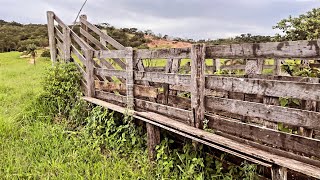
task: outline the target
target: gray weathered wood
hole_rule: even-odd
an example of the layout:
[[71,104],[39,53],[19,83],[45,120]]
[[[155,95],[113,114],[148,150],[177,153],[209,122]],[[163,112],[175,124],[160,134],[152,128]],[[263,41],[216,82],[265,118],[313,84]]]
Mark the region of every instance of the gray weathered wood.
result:
[[70,30],[68,26],[67,28],[63,28],[63,35],[64,51],[64,60],[65,62],[69,62],[71,57],[71,43]]
[[191,122],[192,116],[192,112],[190,111],[185,110],[176,108],[169,106],[156,103],[139,99],[135,99],[135,107],[137,107],[141,109],[158,113],[172,118],[177,119],[183,122],[188,124]]
[[88,32],[85,30],[81,28],[80,27],[80,32],[85,38],[96,46],[101,50],[107,50],[107,48],[98,40],[94,37]]
[[99,68],[95,68],[95,72],[97,75],[104,76],[112,77],[114,76],[118,78],[126,78],[127,74],[126,76],[126,71],[124,70],[117,70],[111,69]]
[[283,97],[287,97],[308,100],[320,101],[320,84],[318,83],[297,82],[270,80],[261,79],[243,78],[226,77],[218,76],[206,76],[206,88],[211,89],[219,89],[227,91],[238,92],[250,94],[256,94],[264,96]]
[[126,104],[127,99],[126,96],[118,95],[117,95],[113,93],[101,91],[95,91],[96,95],[96,98],[103,99],[108,101],[112,100],[110,101],[115,101],[117,102]]
[[54,19],[58,24],[60,26],[63,28],[67,28],[68,27],[58,16],[54,15]]
[[320,157],[320,150],[319,152],[320,144],[320,140],[308,138],[293,134],[291,134],[252,124],[246,123],[216,115],[211,115],[206,115],[206,117],[209,120],[208,127],[245,139],[263,143],[273,147],[279,148],[283,150],[290,151],[298,153],[302,153],[310,157],[313,156]]
[[133,53],[133,49],[128,47],[128,48],[124,49],[126,50],[126,83],[127,101],[127,108],[130,109],[134,109],[134,88],[133,90],[134,84],[134,70]]
[[80,22],[89,28],[98,35],[104,40],[110,44],[117,49],[122,50],[126,49],[125,48],[125,47],[108,35],[104,33],[99,29],[97,27],[90,23],[84,18],[81,18],[80,16]]
[[95,97],[95,91],[94,74],[94,70],[93,55],[93,51],[89,50],[85,50],[86,66],[86,72],[87,76],[86,80],[87,84],[87,96],[90,97]]
[[63,35],[61,31],[60,33],[60,30],[56,27],[58,26],[54,26],[55,33],[56,37],[58,37],[62,42],[63,40]]
[[105,58],[125,58],[126,52],[125,50],[106,50],[102,51],[96,51],[95,55],[96,57]]
[[75,32],[71,31],[71,36],[74,41],[80,46],[82,50],[89,49],[93,51],[96,51],[82,39],[78,36]]
[[165,83],[173,85],[185,85],[185,86],[190,84],[190,75],[169,74],[164,73],[150,72],[142,72],[138,71],[140,72],[135,72],[135,80],[150,81],[150,82]]
[[[83,29],[83,30],[88,32],[88,28],[86,24],[83,23],[83,21],[87,21],[87,15],[80,15],[79,20],[80,18],[80,28]],[[87,43],[89,43],[88,39],[81,33],[81,38]]]
[[201,129],[203,128],[203,124],[205,108],[204,104],[205,90],[205,51],[206,47],[203,43],[198,45],[193,45],[191,49],[191,80],[190,84],[191,88],[191,106],[193,113],[194,111],[194,116],[193,118],[194,122],[193,126],[194,126]]
[[156,160],[156,146],[160,144],[161,140],[160,139],[160,131],[159,127],[156,126],[152,124],[148,123],[146,123],[147,135],[147,141],[148,151],[149,159],[152,160]]
[[251,117],[255,117],[274,122],[279,122],[284,123],[289,125],[298,126],[304,127],[312,129],[320,129],[320,125],[319,121],[320,117],[320,113],[316,112],[309,111],[297,109],[283,107],[263,104],[238,100],[221,98],[213,97],[206,97],[206,110],[210,111],[213,110],[219,110],[241,115]]
[[71,45],[71,51],[75,56],[76,54],[76,56],[82,63],[83,64],[85,65],[86,64],[86,60],[84,56],[77,50],[75,46]]
[[282,167],[277,165],[273,165],[275,166],[272,166],[271,170],[272,180],[287,180],[287,168]]
[[271,58],[275,57],[280,58],[318,58],[320,55],[319,47],[320,45],[320,40],[311,40],[309,41],[305,40],[300,41],[294,41],[278,42],[256,43],[230,44],[232,45],[219,45],[211,46],[207,47],[206,54],[206,58],[224,58],[228,59],[241,58],[245,59],[252,58]]
[[[162,104],[166,104],[168,103],[169,89],[169,84],[163,84],[163,89],[164,99],[163,97],[162,101],[163,99]],[[173,59],[167,59],[167,61],[165,69],[165,73],[171,73],[172,67]]]
[[190,54],[191,50],[190,48],[172,48],[170,49],[156,49],[150,50],[140,49],[136,50],[136,58],[141,59],[177,59],[182,58],[180,59],[186,58],[190,58]]
[[57,60],[57,50],[55,37],[54,22],[55,15],[52,11],[48,11],[47,13],[48,29],[49,44],[50,48],[51,59],[52,63],[55,63]]

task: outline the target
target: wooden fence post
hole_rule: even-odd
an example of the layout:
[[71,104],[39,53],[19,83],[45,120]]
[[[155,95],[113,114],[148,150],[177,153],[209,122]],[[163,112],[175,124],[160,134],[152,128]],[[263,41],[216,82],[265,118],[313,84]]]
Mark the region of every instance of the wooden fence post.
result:
[[69,62],[70,61],[71,53],[71,44],[70,29],[68,27],[64,27],[66,28],[63,28],[63,34],[64,50],[64,58],[65,62]]
[[160,144],[160,128],[149,123],[146,123],[147,133],[147,141],[148,151],[149,159],[151,160],[155,160],[156,156],[156,154],[155,149],[158,144]]
[[[83,22],[83,21],[87,21],[87,15],[81,15],[80,18],[80,24],[82,25],[80,25],[83,30],[88,32],[88,28]],[[81,35],[81,37],[87,44],[89,42],[87,38],[83,35]]]
[[191,106],[193,113],[193,123],[192,125],[196,127],[201,129],[203,128],[203,124],[205,109],[204,103],[205,97],[205,52],[206,48],[205,44],[200,44],[196,45],[193,45],[191,49],[191,84],[190,82],[191,88]]
[[272,180],[287,180],[287,168],[281,167],[277,165],[273,165],[271,169]]
[[54,18],[55,14],[52,11],[48,11],[47,14],[48,28],[49,44],[50,48],[51,60],[53,64],[56,63],[57,59],[57,50],[55,37],[54,22]]
[[127,107],[129,110],[133,110],[134,108],[134,88],[133,90],[134,82],[134,66],[133,50],[131,47],[127,47],[126,50],[126,71],[127,75],[126,80],[127,103]]
[[87,86],[87,96],[90,97],[95,97],[95,91],[94,74],[94,68],[93,51],[89,49],[86,49],[85,51],[84,49],[86,61],[86,70],[87,78],[86,76]]

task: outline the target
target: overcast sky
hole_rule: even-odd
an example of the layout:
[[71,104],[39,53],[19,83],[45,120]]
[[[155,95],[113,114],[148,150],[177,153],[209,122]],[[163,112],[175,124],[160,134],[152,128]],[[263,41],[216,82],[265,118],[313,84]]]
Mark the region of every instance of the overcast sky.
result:
[[[142,30],[150,29],[154,32],[178,37],[200,39],[212,39],[228,37],[239,35],[243,33],[247,33],[265,35],[272,35],[277,32],[271,28],[279,21],[291,15],[296,16],[314,8],[320,7],[320,0],[88,0],[87,4],[83,10],[82,14],[87,14],[89,21],[96,23],[107,22],[117,27],[136,27]],[[46,11],[50,10],[55,12],[61,19],[68,23],[72,23],[84,0],[0,0],[0,18],[9,21],[15,21],[23,23],[46,23]]]

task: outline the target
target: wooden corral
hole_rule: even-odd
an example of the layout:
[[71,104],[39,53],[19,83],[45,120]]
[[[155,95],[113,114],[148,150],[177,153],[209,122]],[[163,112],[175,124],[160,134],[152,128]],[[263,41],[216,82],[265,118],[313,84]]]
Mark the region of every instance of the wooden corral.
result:
[[[83,76],[83,85],[86,96],[84,100],[123,113],[129,113],[134,117],[147,123],[148,145],[151,159],[154,155],[154,148],[160,141],[160,128],[168,130],[185,137],[258,164],[271,168],[272,179],[287,179],[287,170],[292,170],[316,178],[320,178],[320,142],[319,138],[320,126],[320,83],[318,78],[281,76],[281,62],[292,58],[301,60],[307,64],[320,57],[320,40],[312,41],[297,41],[206,46],[204,44],[194,45],[190,48],[160,49],[135,49],[123,46],[89,22],[84,14],[80,18],[81,27],[79,36],[66,25],[52,12],[48,12],[48,25],[51,54],[52,61],[70,61],[70,57],[76,57],[74,62],[78,67]],[[244,75],[223,74],[219,75],[214,73],[222,69],[240,70]],[[294,106],[280,106],[280,99],[293,99],[298,103]],[[163,66],[147,66],[146,62],[158,61],[162,59],[167,63]],[[244,64],[221,64],[227,60],[243,60]],[[272,69],[270,74],[263,74],[264,69]],[[204,128],[214,129],[214,133],[207,132]],[[266,58],[274,64],[265,64]],[[182,66],[182,61],[190,62]],[[208,61],[212,61],[211,65],[206,65]]]

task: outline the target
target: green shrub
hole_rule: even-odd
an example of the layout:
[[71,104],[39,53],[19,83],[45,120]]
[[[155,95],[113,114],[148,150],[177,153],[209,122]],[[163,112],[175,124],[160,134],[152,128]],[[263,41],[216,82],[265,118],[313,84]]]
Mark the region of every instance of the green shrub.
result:
[[49,57],[50,58],[51,57],[50,52],[50,50],[45,50],[41,53],[41,57]]

